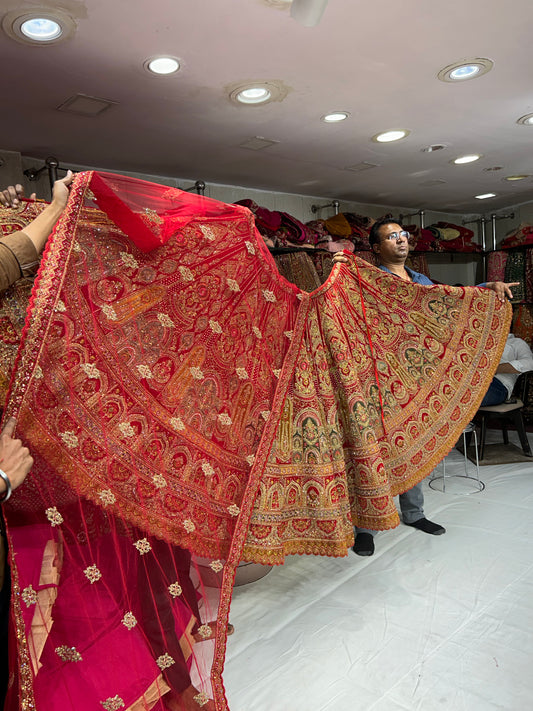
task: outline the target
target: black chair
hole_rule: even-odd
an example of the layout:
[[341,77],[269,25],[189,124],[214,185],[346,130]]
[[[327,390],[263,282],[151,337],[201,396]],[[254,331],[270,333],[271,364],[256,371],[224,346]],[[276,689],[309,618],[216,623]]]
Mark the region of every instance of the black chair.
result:
[[476,420],[481,420],[481,427],[479,459],[483,460],[484,456],[485,440],[488,421],[492,418],[499,421],[499,426],[502,430],[503,440],[504,444],[509,444],[508,433],[507,429],[509,424],[513,424],[518,434],[524,455],[529,457],[533,457],[525,429],[523,414],[523,410],[528,388],[529,377],[533,373],[522,373],[519,377],[515,385],[511,398],[498,405],[484,407],[480,407],[476,415]]

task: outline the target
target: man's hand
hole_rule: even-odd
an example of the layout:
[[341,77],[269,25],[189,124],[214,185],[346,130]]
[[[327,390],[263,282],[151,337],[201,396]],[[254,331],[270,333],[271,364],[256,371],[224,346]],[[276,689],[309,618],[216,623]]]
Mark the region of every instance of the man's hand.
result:
[[521,285],[520,282],[505,283],[500,281],[495,281],[493,282],[488,282],[485,284],[486,288],[492,289],[496,294],[498,298],[501,302],[505,301],[506,296],[510,299],[514,298],[510,287]]
[[[20,199],[24,197],[24,187],[20,184],[8,186],[4,191],[0,191],[0,204],[5,207],[17,207],[20,203]],[[32,200],[36,200],[36,193],[32,193],[29,199]]]
[[55,181],[52,193],[52,203],[58,206],[62,211],[68,202],[69,192],[68,186],[72,183],[74,176],[71,170],[68,170],[66,176],[60,180]]
[[[10,417],[6,423],[0,435],[0,467],[9,478],[13,490],[17,488],[23,482],[33,465],[33,460],[27,447],[23,446],[20,439],[12,439],[16,424],[16,418]],[[6,488],[5,482],[0,477],[0,494],[5,492]]]
[[333,257],[333,262],[336,263],[349,263],[349,258],[342,252],[336,252]]

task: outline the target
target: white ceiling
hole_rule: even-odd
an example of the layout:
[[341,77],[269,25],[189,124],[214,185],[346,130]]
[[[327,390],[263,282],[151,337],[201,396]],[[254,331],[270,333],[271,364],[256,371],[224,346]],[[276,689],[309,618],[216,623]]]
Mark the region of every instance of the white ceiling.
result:
[[[533,199],[533,178],[513,183],[503,182],[503,176],[533,172],[533,126],[517,125],[517,118],[533,111],[531,31],[533,24],[532,0],[400,0],[330,0],[319,25],[308,29],[292,19],[283,0],[113,0],[41,2],[41,6],[62,8],[77,21],[76,34],[66,42],[46,47],[24,46],[0,31],[2,66],[2,148],[37,157],[56,156],[62,165],[79,164],[347,200],[465,213],[487,213]],[[276,80],[289,89],[285,100],[261,106],[238,106],[228,100],[234,85],[251,80]],[[444,66],[478,56],[494,61],[493,71],[476,79],[453,84],[438,81],[437,74]],[[109,99],[117,103],[95,118],[60,112],[56,108],[77,93]],[[146,58],[167,53],[180,58],[183,67],[175,76],[157,77],[143,70]],[[370,139],[375,133],[398,126],[411,130],[410,136],[396,144],[375,144]],[[239,146],[256,135],[279,142],[259,152]],[[334,109],[351,112],[348,120],[332,126],[320,121],[321,116]],[[1,13],[37,5],[36,1],[0,0]],[[450,164],[452,158],[472,152],[484,154],[478,162],[458,167]],[[359,173],[346,169],[364,161],[380,166]],[[431,153],[421,152],[429,144],[447,144],[447,149]],[[472,196],[491,191],[498,197],[481,202]]]

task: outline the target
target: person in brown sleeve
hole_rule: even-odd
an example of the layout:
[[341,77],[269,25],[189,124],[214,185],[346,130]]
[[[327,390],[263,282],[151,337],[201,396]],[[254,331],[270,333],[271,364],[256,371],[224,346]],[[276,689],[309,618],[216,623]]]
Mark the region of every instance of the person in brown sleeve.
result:
[[66,176],[54,183],[51,203],[30,223],[23,230],[7,235],[0,239],[0,293],[6,289],[21,277],[33,273],[38,265],[39,257],[54,226],[61,215],[67,203],[69,192],[68,188],[73,178],[72,172],[68,171]]

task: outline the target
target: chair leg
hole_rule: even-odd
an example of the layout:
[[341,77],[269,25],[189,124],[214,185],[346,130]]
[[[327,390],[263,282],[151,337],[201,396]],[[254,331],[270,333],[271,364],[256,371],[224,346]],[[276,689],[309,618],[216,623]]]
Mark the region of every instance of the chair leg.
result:
[[479,459],[483,461],[484,455],[485,442],[486,434],[486,422],[487,418],[483,414],[481,417],[481,432],[480,436]]
[[518,411],[513,414],[513,419],[521,444],[523,451],[526,456],[533,456],[525,430],[523,418],[521,411]]
[[502,427],[503,443],[508,446],[509,442],[507,426],[505,423]]

